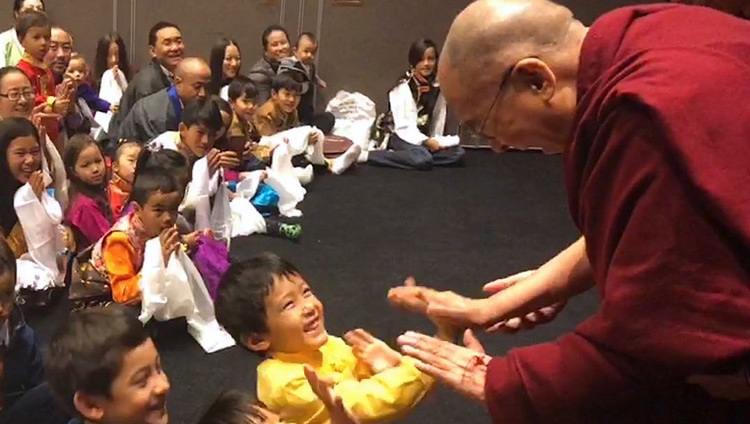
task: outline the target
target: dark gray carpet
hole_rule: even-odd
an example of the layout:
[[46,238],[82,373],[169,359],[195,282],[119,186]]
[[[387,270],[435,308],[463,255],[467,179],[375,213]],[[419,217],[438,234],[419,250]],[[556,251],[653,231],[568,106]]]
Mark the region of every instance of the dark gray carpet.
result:
[[[406,276],[413,275],[423,284],[480,297],[482,284],[497,278],[538,265],[575,239],[576,232],[569,219],[564,196],[560,157],[529,153],[494,154],[488,151],[470,151],[465,168],[437,169],[427,173],[407,172],[362,166],[342,176],[321,175],[311,186],[301,208],[304,213],[302,242],[297,244],[261,236],[234,240],[232,248],[233,256],[241,258],[268,250],[285,256],[299,267],[326,307],[326,321],[330,334],[340,335],[349,329],[363,327],[391,344],[397,335],[409,328],[432,332],[429,321],[391,308],[384,297],[389,287],[401,284]],[[228,388],[254,390],[256,356],[239,347],[207,356],[188,335],[179,330],[159,331],[157,343],[172,384],[169,405],[173,424],[190,424],[196,422],[202,409],[222,390]],[[555,321],[531,332],[483,338],[488,353],[500,355],[514,347],[553,340],[589,316],[597,305],[595,294],[587,293],[569,304]],[[441,389],[431,394],[404,422],[415,423],[479,423],[488,421],[481,405],[473,405],[447,390]],[[30,321],[45,341],[54,327],[65,316],[67,305],[63,301],[46,314],[30,316]]]

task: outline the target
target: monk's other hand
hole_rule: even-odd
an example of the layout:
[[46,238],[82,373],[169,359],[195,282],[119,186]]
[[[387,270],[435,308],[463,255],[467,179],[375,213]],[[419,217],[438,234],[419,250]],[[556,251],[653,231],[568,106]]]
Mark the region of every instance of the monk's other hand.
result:
[[[515,317],[496,323],[485,330],[489,333],[514,333],[523,330],[532,329],[539,325],[551,322],[565,306],[567,302],[559,302],[549,306],[544,307],[523,316]],[[513,286],[522,284],[528,280],[537,270],[527,270],[486,284],[482,289],[487,293],[494,296]]]
[[457,345],[452,343],[411,331],[405,333],[397,339],[403,353],[417,360],[415,366],[421,371],[431,376],[443,384],[466,397],[477,402],[484,403],[485,398],[484,389],[488,364],[492,358],[485,354],[483,347],[470,330],[467,330],[464,335],[464,343],[466,347]]

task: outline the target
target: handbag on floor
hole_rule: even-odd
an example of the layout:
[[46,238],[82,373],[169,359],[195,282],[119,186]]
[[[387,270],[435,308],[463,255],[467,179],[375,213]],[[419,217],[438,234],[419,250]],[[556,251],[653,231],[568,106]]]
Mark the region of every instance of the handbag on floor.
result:
[[69,300],[73,303],[73,310],[78,310],[93,307],[98,307],[105,306],[113,302],[110,285],[107,276],[98,271],[90,261],[93,246],[78,254],[73,261],[71,272],[71,280],[68,295]]

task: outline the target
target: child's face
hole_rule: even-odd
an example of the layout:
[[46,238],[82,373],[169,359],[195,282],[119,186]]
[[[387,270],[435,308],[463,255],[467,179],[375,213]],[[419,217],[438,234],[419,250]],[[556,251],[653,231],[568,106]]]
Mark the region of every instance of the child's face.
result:
[[136,205],[136,211],[142,222],[147,239],[153,238],[159,236],[161,232],[176,224],[178,209],[182,199],[180,192],[164,193],[157,191],[150,195],[145,205]]
[[[96,422],[126,424],[166,424],[169,418],[166,403],[166,396],[170,389],[170,385],[167,376],[162,368],[159,355],[152,340],[148,338],[146,342],[124,355],[120,372],[114,380],[111,387],[111,396],[93,396],[89,400],[94,407],[86,408],[86,413],[82,412],[86,419]],[[81,396],[79,391],[75,396]]]
[[32,173],[41,169],[41,158],[42,152],[39,144],[33,136],[15,138],[9,145],[7,151],[7,156],[8,164],[11,174],[16,180],[22,184],[26,183]]
[[300,102],[301,97],[299,93],[282,88],[278,91],[272,91],[272,97],[273,101],[277,104],[282,111],[287,114],[292,113],[296,110]]
[[112,165],[114,173],[127,182],[132,184],[136,168],[136,163],[142,147],[135,145],[130,145],[132,146],[125,147],[121,153],[119,159]]
[[314,63],[317,52],[317,45],[311,40],[307,37],[302,37],[299,41],[295,53],[296,56],[299,61],[306,65],[310,65]]
[[432,76],[435,72],[437,61],[437,56],[435,48],[430,47],[424,52],[422,60],[414,67],[415,71],[425,78]]
[[257,104],[251,99],[247,99],[244,94],[235,100],[231,103],[234,111],[241,119],[247,122],[251,121],[257,109]]
[[324,309],[322,304],[313,293],[308,285],[300,275],[275,277],[273,287],[265,301],[268,332],[262,336],[266,343],[265,350],[271,354],[276,353],[300,353],[316,351],[327,342],[328,336],[324,323]]
[[80,83],[82,81],[87,77],[88,73],[88,67],[85,61],[81,58],[75,58],[71,59],[66,70],[66,76],[76,83]]
[[0,275],[0,326],[4,325],[10,316],[11,313],[14,306],[15,288],[16,280],[12,274],[7,272]]
[[119,47],[117,43],[111,42],[109,47],[107,55],[107,69],[111,69],[115,66],[119,66]]
[[213,147],[215,134],[211,134],[211,131],[202,124],[196,124],[189,127],[181,123],[179,127],[180,135],[182,141],[194,155],[200,158],[204,157]]
[[25,50],[30,56],[39,61],[43,61],[48,50],[51,36],[51,31],[50,27],[31,27],[26,33],[21,43]]
[[223,62],[223,75],[224,79],[231,79],[236,77],[241,65],[241,59],[239,49],[233,45],[228,45],[225,50],[225,54]]
[[91,144],[82,150],[77,158],[74,171],[79,180],[85,184],[94,185],[99,185],[104,182],[106,174],[106,168],[104,159],[98,146]]

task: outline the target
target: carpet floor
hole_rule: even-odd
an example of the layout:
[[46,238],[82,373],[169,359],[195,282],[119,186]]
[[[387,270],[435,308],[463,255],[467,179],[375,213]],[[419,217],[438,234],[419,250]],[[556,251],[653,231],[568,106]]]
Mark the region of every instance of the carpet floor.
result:
[[[575,239],[577,233],[568,216],[563,187],[561,157],[527,153],[496,155],[488,151],[468,151],[464,168],[443,168],[424,173],[360,166],[342,176],[321,175],[309,186],[306,200],[301,204],[303,233],[300,244],[263,236],[234,239],[231,256],[242,259],[263,251],[274,251],[295,263],[325,306],[327,330],[336,336],[359,326],[392,344],[397,336],[407,329],[434,331],[427,320],[390,307],[385,296],[388,288],[401,284],[406,276],[412,275],[422,284],[471,296],[481,296],[481,286],[491,280],[539,265]],[[258,356],[238,347],[208,355],[183,330],[159,331],[157,343],[172,386],[168,401],[172,424],[195,424],[202,410],[224,389],[233,388],[253,391]],[[592,314],[598,302],[591,291],[570,302],[556,320],[535,330],[514,335],[481,336],[488,353],[501,356],[511,348],[554,340]],[[403,423],[480,423],[489,421],[481,405],[474,405],[442,387],[431,394]],[[48,340],[55,326],[64,318],[69,306],[62,301],[48,311],[31,315],[28,319],[43,341]]]

